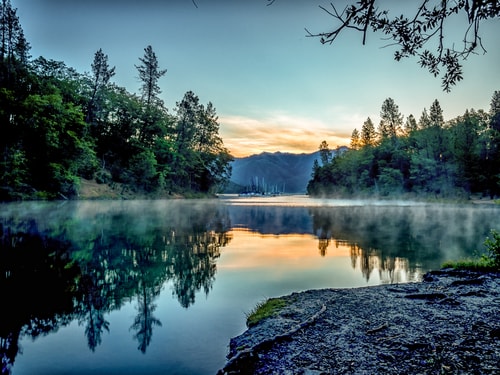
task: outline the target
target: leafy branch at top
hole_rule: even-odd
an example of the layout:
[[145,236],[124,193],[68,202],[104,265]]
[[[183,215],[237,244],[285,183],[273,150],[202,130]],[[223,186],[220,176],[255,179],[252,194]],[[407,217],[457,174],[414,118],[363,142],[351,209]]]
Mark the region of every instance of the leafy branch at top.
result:
[[[438,1],[422,0],[415,13],[411,17],[403,14],[390,18],[389,9],[379,8],[377,0],[359,0],[341,10],[332,2],[328,8],[320,5],[320,8],[333,18],[338,24],[332,31],[313,33],[306,29],[307,35],[311,37],[319,37],[322,44],[332,44],[344,30],[351,29],[362,33],[364,46],[369,31],[380,32],[386,36],[382,39],[389,41],[387,46],[397,46],[394,57],[397,61],[412,56],[418,56],[420,66],[427,69],[436,77],[441,75],[443,90],[449,92],[453,86],[463,78],[461,61],[466,60],[470,54],[486,53],[480,34],[480,24],[487,19],[494,19],[500,17],[500,2],[496,1],[476,0],[444,0]],[[445,45],[445,38],[447,30],[445,26],[445,20],[451,17],[457,17],[464,12],[467,16],[466,25],[462,42],[462,47],[455,47],[454,43],[449,46]],[[426,48],[427,43],[436,40],[436,46],[433,52]]]

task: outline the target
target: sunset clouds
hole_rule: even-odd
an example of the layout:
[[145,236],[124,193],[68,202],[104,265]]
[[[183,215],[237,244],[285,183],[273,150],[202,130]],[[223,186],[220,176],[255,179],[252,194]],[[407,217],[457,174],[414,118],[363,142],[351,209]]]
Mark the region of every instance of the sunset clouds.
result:
[[239,116],[222,116],[219,120],[221,125],[220,132],[226,146],[234,156],[239,157],[266,152],[273,152],[277,151],[295,153],[309,153],[317,151],[322,140],[326,140],[332,148],[342,145],[348,145],[350,140],[350,132],[341,130],[320,120],[312,118],[294,117],[282,114],[260,119],[250,118]]
[[[353,128],[360,130],[368,116],[378,127],[381,105],[387,97],[393,98],[405,118],[411,114],[416,118],[436,99],[440,102],[446,120],[450,120],[471,108],[488,110],[493,92],[500,89],[500,50],[497,46],[500,22],[489,22],[481,25],[482,41],[488,53],[484,55],[470,55],[464,65],[464,79],[449,94],[442,91],[440,80],[419,67],[416,57],[394,62],[394,50],[379,35],[369,34],[365,46],[359,33],[350,32],[340,35],[333,45],[322,45],[318,39],[307,37],[304,27],[314,33],[332,28],[332,18],[317,5],[328,5],[330,1],[277,1],[267,7],[268,1],[207,1],[169,0],[123,1],[119,6],[113,1],[99,1],[11,0],[18,13],[33,55],[64,62],[81,73],[90,71],[94,53],[100,48],[108,55],[110,65],[116,67],[115,83],[136,94],[140,87],[136,67],[145,47],[151,44],[159,60],[160,68],[169,70],[159,83],[165,105],[171,113],[187,91],[193,91],[203,103],[212,102],[219,116],[220,132],[226,147],[236,156],[246,156],[264,151],[306,153],[316,151],[321,141],[326,140],[331,148],[349,144]],[[446,37],[462,44],[464,29],[448,24]]]

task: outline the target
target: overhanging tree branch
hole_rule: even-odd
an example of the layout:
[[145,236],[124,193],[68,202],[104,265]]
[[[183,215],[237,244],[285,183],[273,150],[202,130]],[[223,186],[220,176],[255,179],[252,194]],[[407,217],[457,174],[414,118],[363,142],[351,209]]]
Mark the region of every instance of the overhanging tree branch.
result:
[[[390,5],[380,9],[378,4],[384,4],[383,0],[349,0],[343,10],[339,12],[339,6],[331,2],[329,8],[319,6],[323,11],[334,20],[335,25],[332,30],[320,32],[312,32],[306,27],[307,36],[320,38],[321,44],[332,44],[344,30],[351,29],[363,33],[362,44],[365,45],[368,31],[383,33],[382,40],[393,41],[383,47],[394,46],[398,47],[393,56],[397,61],[412,56],[418,57],[418,64],[427,69],[435,76],[441,76],[443,90],[447,92],[462,79],[462,63],[472,54],[486,53],[480,34],[480,24],[489,19],[498,19],[500,15],[500,2],[483,0],[421,0],[413,16],[409,18],[403,14],[390,18]],[[445,20],[452,18],[457,18],[465,13],[466,17],[463,48],[456,48],[454,42],[447,43],[450,30],[445,27]],[[437,37],[437,47],[433,47],[434,52],[427,48]],[[273,4],[276,0],[268,0],[268,5]]]

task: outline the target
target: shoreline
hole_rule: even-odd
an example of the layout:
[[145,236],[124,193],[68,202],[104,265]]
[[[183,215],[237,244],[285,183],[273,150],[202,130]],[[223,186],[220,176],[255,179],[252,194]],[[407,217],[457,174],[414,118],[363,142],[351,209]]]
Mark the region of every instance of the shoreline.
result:
[[286,301],[286,306],[273,316],[265,319],[230,341],[226,365],[217,374],[360,374],[383,373],[389,374],[444,373],[498,373],[500,360],[500,274],[450,270],[430,271],[421,282],[374,286],[349,289],[320,289],[291,294],[280,298]]

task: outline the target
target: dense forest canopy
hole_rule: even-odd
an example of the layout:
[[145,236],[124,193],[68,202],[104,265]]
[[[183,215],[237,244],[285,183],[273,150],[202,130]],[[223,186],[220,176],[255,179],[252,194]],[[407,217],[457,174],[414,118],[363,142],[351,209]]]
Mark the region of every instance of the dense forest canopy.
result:
[[80,73],[60,62],[41,57],[33,60],[29,54],[30,46],[26,40],[18,17],[9,0],[0,2],[0,123],[2,127],[0,171],[0,200],[73,198],[78,196],[81,178],[90,179],[136,193],[160,196],[171,194],[215,193],[229,180],[231,157],[218,133],[219,127],[216,111],[212,103],[203,105],[192,91],[187,92],[171,114],[159,96],[161,92],[159,80],[167,71],[160,66],[152,46],[146,47],[136,66],[141,84],[140,94],[131,93],[111,82],[116,70],[108,64],[108,56],[100,49],[95,54],[90,73]]
[[310,195],[349,196],[391,196],[404,194],[413,196],[456,197],[468,198],[473,194],[492,197],[500,197],[500,91],[494,91],[489,112],[482,110],[466,110],[463,115],[445,122],[440,104],[436,99],[431,105],[429,111],[424,109],[418,121],[411,114],[405,120],[398,107],[392,98],[387,98],[382,105],[379,124],[377,130],[369,117],[363,124],[360,132],[355,128],[352,134],[350,149],[335,158],[331,158],[327,142],[323,141],[319,146],[322,164],[315,162],[312,177],[307,187]]
[[[9,0],[0,0],[0,124],[2,131],[0,142],[0,200],[78,198],[83,179],[92,180],[120,191],[159,197],[178,193],[183,194],[212,193],[218,191],[230,180],[232,158],[219,135],[218,117],[212,103],[202,104],[194,92],[188,91],[170,112],[160,98],[161,90],[160,80],[168,73],[160,64],[152,47],[147,46],[135,65],[141,85],[138,93],[132,93],[114,83],[115,69],[101,49],[96,51],[89,73],[80,73],[61,62],[42,57],[33,58],[18,17]],[[389,98],[383,103],[378,129],[369,117],[360,129],[353,130],[350,150],[333,158],[326,141],[320,145],[321,164],[315,164],[308,190],[311,195],[326,194],[335,195],[370,194],[389,195],[394,193],[429,194],[441,196],[469,195],[476,193],[492,196],[500,196],[500,95],[497,90],[493,95],[490,111],[469,110],[458,118],[445,122],[437,100],[417,119],[410,114],[405,120],[393,99]],[[359,8],[347,8],[342,12],[331,9],[337,21],[349,16],[349,28],[360,29],[365,37],[367,30],[385,32],[398,25],[404,26],[399,37],[426,35],[431,33],[418,17],[410,24],[410,18],[388,21],[386,12],[374,8],[375,0],[357,2]],[[470,30],[480,44],[479,22],[498,17],[498,8],[482,2],[458,2],[456,11],[467,11],[469,23],[478,28]],[[430,1],[423,1],[417,15],[440,21],[454,14],[449,8],[450,2],[441,2],[442,8],[429,8]],[[334,41],[344,26],[329,34],[323,35],[325,42]],[[401,57],[421,52],[417,45]],[[464,46],[478,48],[482,46],[468,43]],[[376,29],[379,21],[384,28]],[[421,28],[408,30],[411,25]]]

